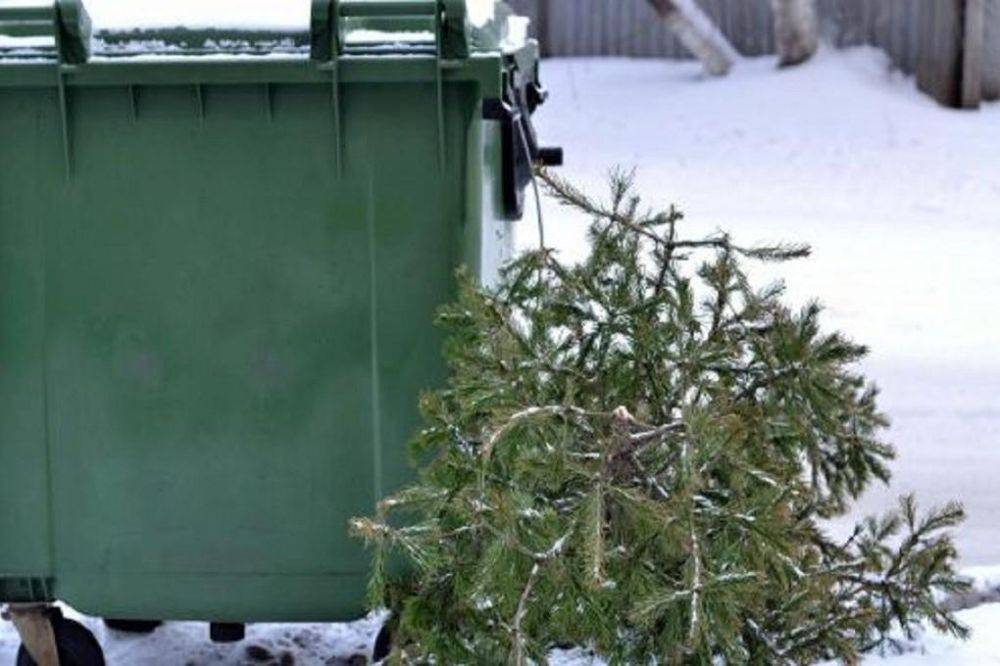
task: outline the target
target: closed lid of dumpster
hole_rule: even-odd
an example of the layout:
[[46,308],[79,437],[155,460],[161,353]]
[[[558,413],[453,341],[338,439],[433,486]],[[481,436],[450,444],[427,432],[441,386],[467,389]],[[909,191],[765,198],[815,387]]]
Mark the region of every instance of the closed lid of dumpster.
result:
[[444,58],[463,58],[474,52],[519,51],[527,42],[527,20],[517,16],[500,0],[212,0],[174,0],[168,3],[157,0],[0,0],[0,60],[32,62],[58,60],[69,64],[118,59],[154,59],[186,57],[297,57],[328,61],[336,48],[337,56],[362,56],[434,54]]

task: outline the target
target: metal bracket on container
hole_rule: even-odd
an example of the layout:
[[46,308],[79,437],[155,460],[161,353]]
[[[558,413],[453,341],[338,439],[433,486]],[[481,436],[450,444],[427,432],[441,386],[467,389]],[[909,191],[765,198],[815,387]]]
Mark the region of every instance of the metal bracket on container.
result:
[[74,65],[86,63],[91,53],[92,29],[91,20],[80,0],[56,0],[55,8],[56,18],[54,26],[55,30],[58,50],[61,63]]
[[440,38],[441,51],[444,58],[451,60],[460,60],[468,58],[470,54],[470,38],[468,32],[468,25],[466,0],[440,0],[438,20],[441,27]]
[[436,57],[435,70],[436,82],[439,162],[442,172],[446,167],[446,135],[444,103],[443,72],[447,64],[446,60],[464,59],[469,57],[469,38],[466,31],[467,21],[467,11],[466,0],[439,0],[435,15],[435,37]]
[[341,73],[341,58],[347,50],[343,39],[345,19],[389,19],[396,17],[402,20],[426,19],[433,24],[437,123],[438,127],[438,155],[441,168],[446,166],[445,112],[444,107],[444,71],[453,61],[466,59],[470,52],[465,0],[313,0],[311,9],[310,56],[312,60],[325,64],[331,73],[333,92],[333,115],[337,169],[340,174],[343,156],[340,95]]
[[31,44],[21,47],[16,46],[16,39],[2,51],[12,51],[13,58],[22,57],[34,59],[55,57],[61,62],[73,64],[85,63],[90,54],[91,32],[91,22],[79,0],[50,0],[50,4],[35,6],[22,3],[0,3],[0,35],[13,38],[28,38],[27,42],[38,41],[29,38],[49,38],[53,40],[52,46]]
[[332,96],[335,163],[338,177],[342,174],[342,139],[341,124],[339,59],[341,50],[339,24],[339,0],[312,0],[310,34],[310,56],[312,60],[327,63],[330,67]]
[[537,68],[527,72],[520,70],[516,62],[509,62],[505,73],[502,98],[484,99],[483,104],[483,119],[496,121],[500,124],[502,191],[504,212],[509,218],[519,219],[523,216],[525,187],[530,184],[535,166],[561,166],[563,162],[563,152],[561,148],[540,146],[530,117],[537,107],[545,101],[547,93],[538,82]]
[[444,38],[443,9],[439,6],[436,12],[434,25],[435,35],[435,76],[436,112],[439,166],[443,172],[446,167],[446,151],[443,70],[443,44]]
[[66,71],[76,65],[86,62],[90,54],[91,40],[91,20],[79,0],[53,0],[52,4],[45,6],[29,6],[19,3],[7,5],[0,4],[0,35],[30,38],[34,37],[51,38],[54,46],[31,49],[21,57],[35,57],[54,58],[56,66],[57,84],[66,174],[67,180],[71,175],[71,153],[69,112],[65,79]]
[[53,9],[53,30],[55,41],[57,60],[57,90],[62,128],[64,159],[67,182],[72,178],[72,139],[70,126],[69,107],[65,77],[67,68],[86,62],[90,54],[91,34],[92,26],[89,16],[79,0],[56,0]]

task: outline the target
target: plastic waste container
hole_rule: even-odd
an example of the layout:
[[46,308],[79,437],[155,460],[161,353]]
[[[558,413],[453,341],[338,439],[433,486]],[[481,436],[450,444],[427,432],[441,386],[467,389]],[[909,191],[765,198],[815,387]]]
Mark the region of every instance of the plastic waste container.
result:
[[349,517],[370,512],[376,500],[409,479],[405,444],[418,424],[418,394],[441,383],[445,373],[432,313],[453,296],[455,268],[463,263],[487,282],[511,249],[511,222],[519,217],[532,162],[558,160],[558,153],[538,148],[529,115],[545,97],[537,76],[537,45],[510,33],[505,9],[478,27],[469,22],[465,0],[315,0],[309,30],[142,29],[95,33],[79,0],[38,7],[19,0],[0,4],[0,471],[0,602],[63,601],[90,615],[118,618],[191,619],[221,623],[346,620],[360,615],[369,559],[345,529]]

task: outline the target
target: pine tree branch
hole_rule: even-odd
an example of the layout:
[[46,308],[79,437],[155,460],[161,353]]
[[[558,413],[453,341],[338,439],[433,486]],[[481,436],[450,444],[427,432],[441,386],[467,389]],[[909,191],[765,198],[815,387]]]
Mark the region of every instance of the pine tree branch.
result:
[[657,441],[667,435],[683,431],[686,427],[684,421],[674,421],[642,432],[634,433],[629,436],[629,440],[632,444],[637,445]]
[[697,643],[700,626],[700,613],[702,580],[701,544],[692,518],[690,522],[691,557],[693,565],[690,610],[690,625],[688,637],[689,645]]
[[542,566],[536,562],[532,567],[527,581],[520,596],[515,614],[512,622],[513,632],[513,659],[515,666],[526,666],[528,662],[528,655],[526,649],[526,640],[522,628],[522,624],[527,611],[529,598],[538,578]]
[[523,423],[536,418],[555,415],[562,416],[572,415],[585,416],[607,416],[599,412],[591,412],[574,406],[558,405],[549,405],[547,406],[535,406],[526,408],[511,415],[499,428],[495,429],[487,439],[481,453],[484,459],[489,460],[498,442],[512,430]]
[[[421,406],[432,427],[418,434],[414,449],[430,459],[415,487],[380,503],[376,520],[356,524],[353,532],[377,548],[371,585],[401,613],[399,640],[413,660],[425,663],[528,663],[553,643],[590,644],[611,663],[689,662],[812,663],[826,659],[856,660],[859,654],[892,641],[894,626],[908,632],[923,622],[960,636],[963,629],[937,595],[962,586],[954,570],[955,548],[946,531],[962,517],[956,506],[919,518],[911,502],[894,515],[867,521],[842,545],[829,540],[820,528],[822,518],[837,514],[874,480],[886,479],[893,449],[879,440],[886,421],[876,409],[876,395],[851,367],[866,351],[840,334],[823,334],[815,304],[794,312],[783,304],[780,284],[755,289],[746,274],[746,261],[781,261],[809,254],[806,245],[737,245],[724,232],[694,238],[681,235],[679,211],[645,211],[631,191],[633,173],[616,173],[607,204],[547,174],[549,194],[590,219],[591,254],[581,263],[565,264],[547,247],[513,261],[496,289],[486,294],[466,275],[458,301],[438,319],[449,335],[445,352],[452,374],[449,387],[428,396]],[[400,554],[414,575],[398,580],[382,563]]]
[[670,493],[666,489],[659,481],[655,475],[650,473],[641,462],[636,452],[631,452],[631,460],[641,475],[645,484],[656,493],[659,498],[664,501],[670,499]]

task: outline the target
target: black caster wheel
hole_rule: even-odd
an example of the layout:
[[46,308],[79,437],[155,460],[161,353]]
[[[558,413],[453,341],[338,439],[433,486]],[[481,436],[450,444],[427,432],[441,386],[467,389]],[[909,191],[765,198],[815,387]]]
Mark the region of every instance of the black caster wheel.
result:
[[[64,618],[59,614],[54,613],[49,617],[54,633],[60,666],[106,666],[102,648],[94,636],[88,629],[78,622]],[[37,666],[36,662],[28,653],[23,644],[18,651],[16,662],[16,666]]]
[[385,623],[381,628],[378,633],[375,640],[372,653],[372,662],[377,663],[387,658],[391,654],[393,643],[393,633],[390,620]]
[[103,623],[111,630],[127,633],[140,634],[147,634],[151,633],[163,623],[157,620],[114,619],[112,618],[104,618]]

